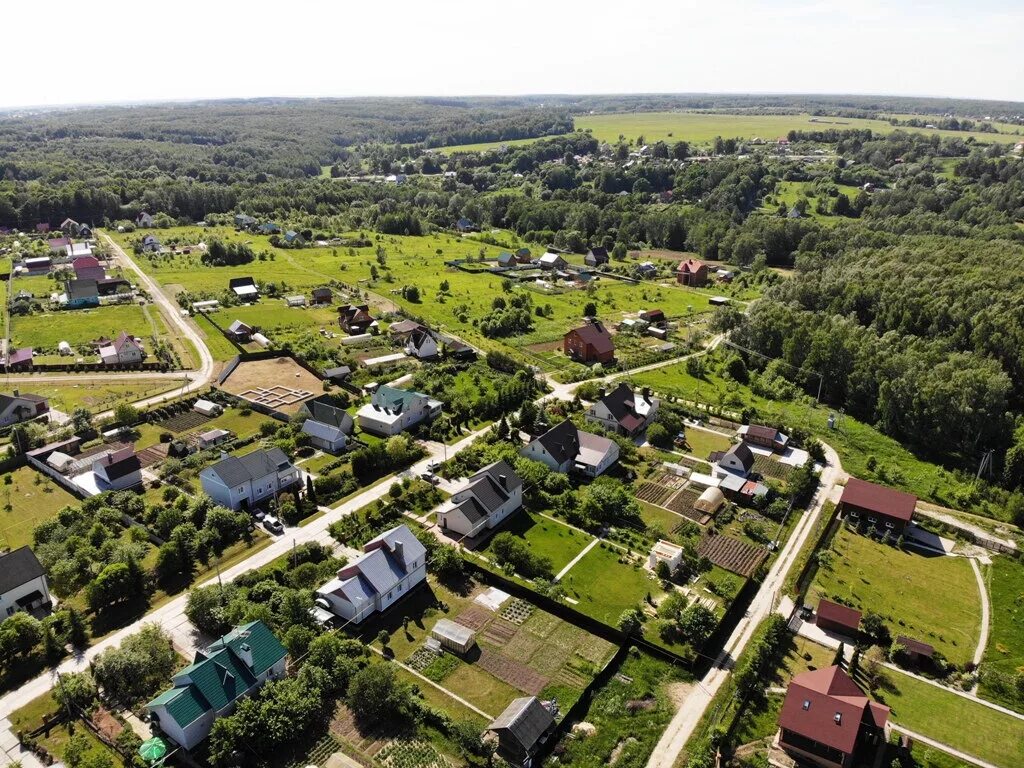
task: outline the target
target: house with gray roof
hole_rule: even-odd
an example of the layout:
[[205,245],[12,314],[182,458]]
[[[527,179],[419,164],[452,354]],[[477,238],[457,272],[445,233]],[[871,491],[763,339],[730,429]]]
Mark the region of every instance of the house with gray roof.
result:
[[549,708],[536,697],[521,697],[513,700],[503,712],[486,729],[498,739],[497,754],[510,765],[522,768],[528,768],[533,764],[533,760],[540,748],[555,729],[555,720]]
[[20,394],[17,389],[12,394],[0,393],[0,428],[7,427],[14,424],[34,419],[39,416],[46,414],[49,410],[48,398],[30,393]]
[[524,457],[543,463],[554,471],[565,473],[575,472],[591,478],[599,476],[619,459],[619,446],[611,439],[581,430],[567,419],[527,444],[521,452]]
[[356,416],[360,429],[382,436],[391,436],[413,427],[422,422],[433,419],[440,415],[443,407],[442,403],[424,394],[409,390],[403,390],[383,385],[374,392],[370,401],[358,410]]
[[438,523],[443,531],[460,536],[474,537],[494,528],[522,507],[522,480],[505,460],[501,460],[485,467],[468,479],[465,486],[452,495],[438,510]]
[[310,436],[310,441],[313,446],[330,453],[336,453],[346,448],[350,435],[354,432],[355,424],[352,416],[336,404],[330,395],[323,395],[303,403],[298,414],[306,417],[301,431]]
[[338,571],[337,576],[317,589],[317,602],[322,604],[334,614],[349,622],[359,623],[376,613],[383,612],[426,579],[426,549],[407,526],[403,524],[389,530],[366,543],[363,548],[364,554]]
[[237,627],[204,649],[196,652],[194,662],[174,675],[172,687],[146,704],[150,720],[168,737],[186,750],[192,750],[208,736],[216,720],[231,713],[240,699],[253,694],[268,680],[284,677],[287,653],[283,645],[262,621],[256,621]]
[[733,445],[725,452],[714,452],[709,455],[709,460],[712,464],[715,471],[715,475],[719,477],[725,477],[732,475],[744,478],[748,476],[754,467],[755,457],[753,453],[745,443],[741,442]]
[[216,463],[202,470],[200,476],[203,491],[218,504],[233,510],[249,510],[300,483],[301,474],[281,449],[275,447],[268,450],[258,450],[242,456],[226,456]]
[[45,572],[31,547],[23,546],[4,555],[0,555],[0,617],[6,618],[18,611],[32,612],[40,608],[48,608],[52,604]]

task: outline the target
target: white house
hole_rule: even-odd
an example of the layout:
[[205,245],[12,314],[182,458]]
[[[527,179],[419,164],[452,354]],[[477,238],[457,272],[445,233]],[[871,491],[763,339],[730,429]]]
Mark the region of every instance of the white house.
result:
[[141,363],[144,357],[144,353],[141,344],[133,337],[122,331],[112,343],[99,349],[99,355],[104,365],[132,365]]
[[303,433],[309,435],[311,444],[320,449],[334,454],[345,449],[355,426],[353,418],[344,409],[337,406],[329,395],[322,395],[304,403],[300,409],[300,415],[307,416],[302,428]]
[[290,461],[285,453],[276,447],[267,450],[258,450],[242,456],[228,456],[199,472],[203,491],[218,504],[233,510],[249,509],[291,487],[300,481],[301,473]]
[[142,464],[135,452],[133,445],[105,454],[93,463],[91,468],[96,480],[97,488],[101,491],[115,491],[135,487],[142,484]]
[[453,494],[438,510],[438,522],[442,530],[463,536],[473,537],[498,525],[510,515],[522,507],[522,480],[505,460],[501,460],[485,467],[471,477],[465,486]]
[[666,540],[659,540],[649,553],[648,564],[652,571],[656,569],[659,562],[665,562],[668,567],[670,572],[674,572],[680,565],[682,561],[682,547]]
[[379,387],[373,394],[369,403],[361,407],[357,412],[357,423],[361,429],[378,435],[389,436],[397,434],[422,422],[439,416],[443,407],[442,403],[418,392],[398,389],[384,385]]
[[153,227],[153,217],[147,212],[142,211],[136,216],[135,221],[136,226],[141,227]]
[[588,477],[598,477],[619,459],[619,446],[612,440],[579,429],[568,419],[532,441],[522,449],[521,454],[527,458],[542,462],[552,470],[564,473],[576,472]]
[[27,546],[23,546],[4,555],[0,555],[0,618],[6,618],[18,611],[30,612],[43,607],[48,607],[52,604],[45,572],[33,551]]
[[375,613],[384,611],[424,580],[426,576],[426,550],[408,527],[404,524],[391,529],[368,542],[363,548],[364,554],[338,571],[338,576],[317,589],[317,600],[326,602],[333,614],[357,624]]
[[432,334],[426,329],[419,328],[410,333],[407,339],[404,347],[406,354],[413,356],[419,359],[423,359],[436,357],[438,353],[438,345],[436,340]]
[[588,409],[585,417],[586,421],[600,425],[610,432],[632,437],[644,430],[657,413],[659,402],[657,398],[652,397],[649,389],[645,388],[639,392],[635,392],[628,384],[621,383],[616,389],[607,394],[602,387],[599,399]]
[[539,266],[543,269],[564,269],[568,266],[568,262],[559,254],[551,252],[547,252],[542,255],[538,261]]
[[174,674],[172,687],[145,705],[152,721],[172,740],[187,750],[192,750],[208,736],[216,720],[231,713],[239,700],[253,694],[268,680],[282,678],[285,673],[287,651],[263,622],[258,620],[236,628],[203,650],[197,650],[194,663]]
[[49,409],[48,399],[38,395],[27,393],[23,395],[16,389],[12,395],[0,393],[0,429],[18,423],[30,420],[47,413]]
[[745,478],[753,468],[755,460],[754,455],[745,443],[739,443],[732,446],[726,452],[714,452],[709,457],[717,476],[722,477],[733,475]]
[[93,250],[90,244],[86,242],[74,242],[68,244],[66,247],[66,255],[68,259],[73,260],[78,258],[89,257],[93,257]]

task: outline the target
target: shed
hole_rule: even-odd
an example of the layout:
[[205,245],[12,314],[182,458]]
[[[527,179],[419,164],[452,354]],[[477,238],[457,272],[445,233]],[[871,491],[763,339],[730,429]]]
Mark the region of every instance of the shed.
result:
[[906,649],[905,652],[908,659],[914,663],[919,663],[925,660],[932,660],[934,653],[934,646],[905,635],[901,635],[896,638],[896,643]]
[[709,303],[714,306],[723,306],[729,304],[729,298],[722,296],[713,296],[708,299]]
[[435,625],[431,632],[431,636],[438,640],[444,648],[459,654],[466,654],[475,644],[475,633],[469,628],[449,619],[441,618]]
[[711,515],[715,514],[718,510],[726,501],[723,493],[718,487],[708,487],[703,492],[693,506],[697,510]]
[[252,335],[252,340],[261,346],[265,348],[270,346],[271,342],[266,336],[261,333],[257,332]]
[[306,298],[301,295],[293,295],[285,298],[288,307],[304,307],[306,304]]
[[821,629],[843,635],[854,637],[858,636],[861,617],[861,612],[849,607],[826,600],[822,598],[819,603],[815,624]]
[[47,464],[59,472],[65,472],[73,465],[75,461],[73,457],[60,451],[53,451],[46,460]]
[[194,403],[193,410],[205,416],[215,416],[222,412],[221,406],[208,400],[200,399]]
[[212,311],[218,308],[221,303],[217,300],[205,300],[192,303],[192,309],[196,312],[207,312]]

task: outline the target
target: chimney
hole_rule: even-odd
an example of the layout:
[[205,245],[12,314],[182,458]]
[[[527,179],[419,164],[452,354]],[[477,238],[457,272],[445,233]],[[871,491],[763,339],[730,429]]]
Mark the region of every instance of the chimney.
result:
[[508,479],[505,474],[499,474],[498,479],[499,483],[503,489],[507,489],[507,485]]
[[404,548],[403,543],[399,540],[395,540],[393,547],[393,554],[405,567]]
[[248,643],[242,643],[238,648],[238,654],[240,657],[250,669],[254,669],[252,650]]
[[13,395],[17,398],[20,394],[19,388],[18,390],[17,388],[13,390]]
[[643,399],[650,404],[651,400],[651,388],[646,386],[642,388]]

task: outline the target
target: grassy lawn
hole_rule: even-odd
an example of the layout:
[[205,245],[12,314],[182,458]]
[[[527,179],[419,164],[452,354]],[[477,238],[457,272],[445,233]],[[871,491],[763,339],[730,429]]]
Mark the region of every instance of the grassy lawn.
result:
[[564,577],[562,582],[568,596],[577,601],[576,609],[612,626],[616,625],[622,612],[628,609],[638,607],[649,593],[656,600],[663,592],[655,578],[642,568],[619,562],[622,553],[618,550],[598,545],[589,551]]
[[81,406],[95,412],[106,410],[122,402],[131,402],[168,392],[181,386],[181,380],[167,379],[156,379],[129,381],[124,380],[98,379],[83,376],[80,383],[69,383],[51,384],[39,382],[33,382],[21,390],[50,398],[52,407],[68,413]]
[[[565,525],[530,512],[524,509],[507,520],[500,528],[498,532],[509,532],[516,536],[525,540],[534,554],[551,558],[554,572],[558,572],[590,542],[589,537]],[[489,545],[482,554],[493,559]]]
[[891,670],[886,670],[888,681],[875,697],[892,708],[891,718],[897,723],[973,756],[1007,768],[1015,768],[1021,764],[1021,757],[1024,753],[1024,722],[929,684]]
[[685,435],[689,448],[688,452],[698,458],[706,460],[713,451],[726,451],[733,444],[727,437],[700,429],[685,427]]
[[836,651],[825,647],[799,636],[793,635],[789,637],[786,653],[776,670],[771,685],[782,687],[786,687],[795,675],[832,666]]
[[[122,330],[144,339],[167,336],[167,329],[159,312],[154,310],[148,313],[140,305],[115,305],[89,309],[58,311],[24,316],[13,316],[11,324],[11,344],[17,347],[30,346],[39,351],[51,351],[55,354],[59,341],[68,341],[82,357],[90,358],[89,342],[102,336],[114,339]],[[152,352],[152,344],[148,344],[148,351]]]
[[665,508],[651,504],[642,500],[638,500],[640,510],[641,518],[646,525],[659,528],[664,536],[669,537],[674,528],[688,519]]
[[[49,691],[11,713],[10,718],[12,732],[25,731],[26,733],[42,725],[45,717],[59,712],[59,706]],[[38,741],[52,755],[59,759],[63,758],[63,752],[72,734],[67,725],[59,725],[52,728],[48,733],[39,737]],[[115,752],[109,749],[81,723],[75,722],[73,732],[85,734],[91,746],[85,757],[86,763],[101,756],[109,757],[113,765],[119,767],[124,763]]]
[[195,431],[207,431],[219,428],[227,430],[235,434],[237,438],[243,439],[258,433],[262,424],[275,421],[269,417],[254,411],[243,414],[240,408],[228,408],[220,415]]
[[[990,667],[1011,676],[1024,666],[1024,566],[1006,557],[994,557],[988,575],[991,610],[991,622],[989,639],[983,662],[985,667]],[[1005,706],[1012,706],[1021,711],[1024,699],[1014,701],[998,694],[985,685],[984,678],[979,693]]]
[[960,557],[928,556],[882,544],[842,526],[833,540],[834,557],[831,566],[819,569],[809,592],[810,602],[815,606],[821,597],[842,598],[863,611],[872,610],[886,618],[893,636],[903,633],[931,644],[952,662],[961,664],[971,660],[980,630],[980,608],[976,581],[968,561]]
[[0,485],[0,541],[12,549],[31,543],[33,529],[39,524],[51,518],[62,508],[69,505],[76,506],[79,501],[49,478],[26,466],[4,475]]
[[214,359],[221,362],[230,360],[239,353],[238,348],[230,341],[224,335],[203,313],[194,316],[195,323],[198,327],[206,345]]

